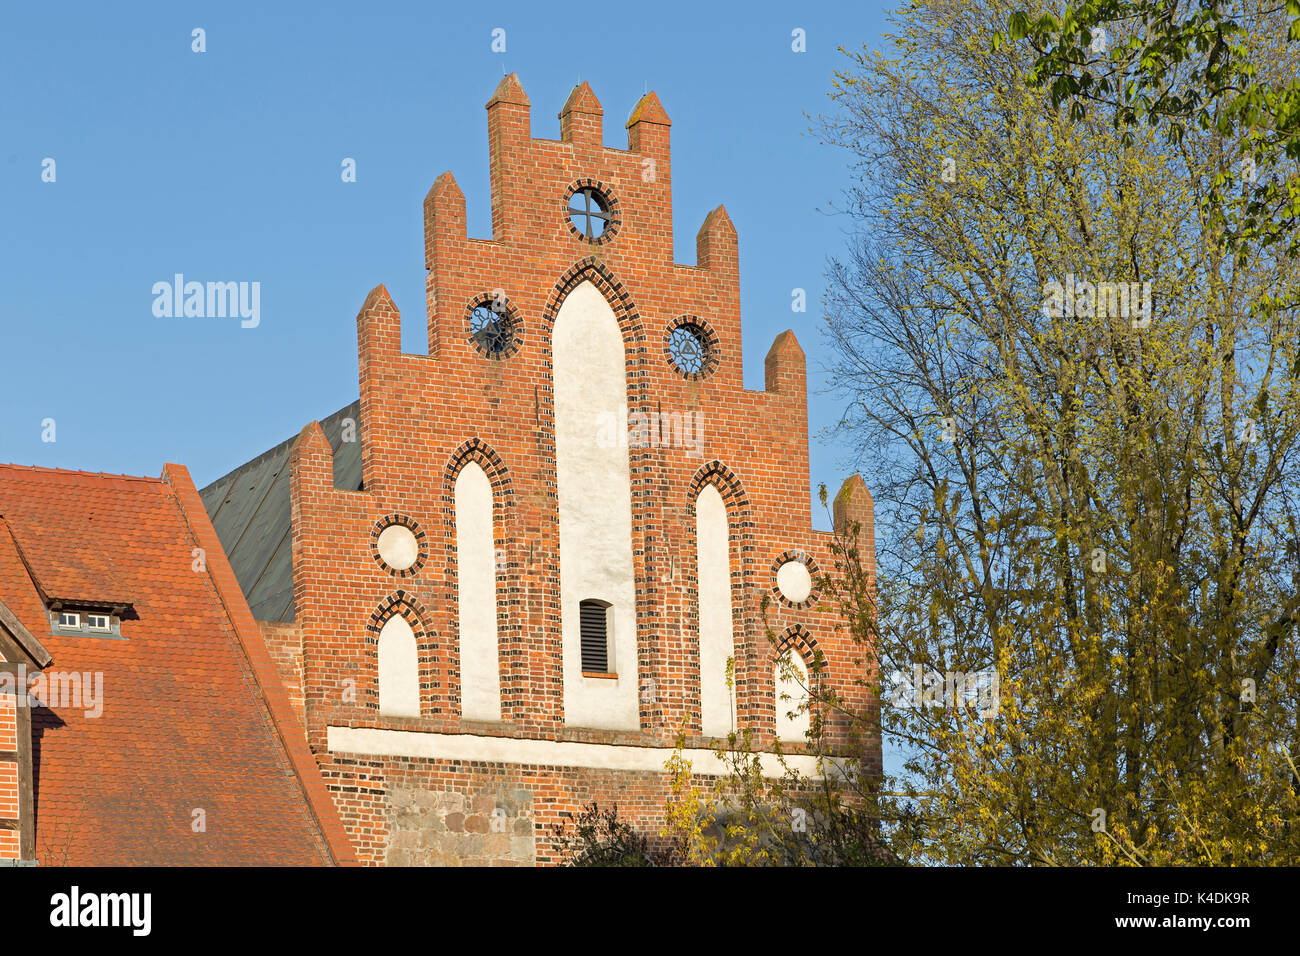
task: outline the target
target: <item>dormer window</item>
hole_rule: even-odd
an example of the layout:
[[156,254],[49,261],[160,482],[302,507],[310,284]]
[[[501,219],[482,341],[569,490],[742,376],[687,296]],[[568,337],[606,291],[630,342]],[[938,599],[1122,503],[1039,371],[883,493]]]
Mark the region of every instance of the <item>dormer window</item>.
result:
[[115,607],[92,609],[83,607],[77,610],[60,609],[51,611],[50,616],[52,633],[57,636],[121,639],[119,610],[126,610]]

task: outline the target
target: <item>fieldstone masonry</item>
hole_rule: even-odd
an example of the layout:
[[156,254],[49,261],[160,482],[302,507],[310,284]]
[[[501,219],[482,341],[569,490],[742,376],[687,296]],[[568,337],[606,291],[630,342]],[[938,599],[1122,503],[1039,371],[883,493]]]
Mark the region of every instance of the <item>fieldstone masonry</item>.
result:
[[536,852],[531,792],[525,790],[481,791],[471,796],[460,792],[431,790],[406,786],[395,786],[387,792],[388,846],[384,862],[390,866],[493,866],[536,865]]

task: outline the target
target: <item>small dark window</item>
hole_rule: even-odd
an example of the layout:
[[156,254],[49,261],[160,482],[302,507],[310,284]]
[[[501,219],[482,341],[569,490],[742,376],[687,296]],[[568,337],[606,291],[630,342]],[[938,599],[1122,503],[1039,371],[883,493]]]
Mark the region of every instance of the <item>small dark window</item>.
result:
[[478,350],[490,358],[499,359],[507,357],[515,338],[512,320],[504,304],[498,299],[476,305],[470,313],[470,324],[471,338]]
[[610,605],[596,600],[583,600],[580,605],[580,619],[582,671],[586,673],[609,673],[608,635],[608,621]]

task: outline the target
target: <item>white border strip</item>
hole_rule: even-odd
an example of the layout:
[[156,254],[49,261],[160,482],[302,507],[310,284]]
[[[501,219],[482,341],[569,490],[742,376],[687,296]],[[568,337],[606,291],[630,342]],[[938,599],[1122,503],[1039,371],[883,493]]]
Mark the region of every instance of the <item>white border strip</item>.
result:
[[[327,730],[328,750],[332,753],[348,753],[370,756],[391,756],[498,763],[589,768],[611,770],[662,773],[674,750],[670,748],[631,746],[488,736],[329,726]],[[681,755],[692,764],[692,774],[723,775],[727,771],[715,751],[704,749],[686,749]],[[789,767],[805,777],[821,777],[817,757],[808,755],[786,755],[785,760]],[[784,771],[773,753],[758,754],[764,777],[781,777]]]

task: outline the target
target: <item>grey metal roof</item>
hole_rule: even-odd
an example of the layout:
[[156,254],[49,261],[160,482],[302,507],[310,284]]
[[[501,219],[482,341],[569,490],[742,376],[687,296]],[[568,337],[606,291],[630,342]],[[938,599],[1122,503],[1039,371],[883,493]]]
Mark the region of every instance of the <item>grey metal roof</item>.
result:
[[[276,622],[294,621],[289,459],[295,435],[200,490],[201,497],[256,620]],[[358,400],[319,422],[334,453],[334,487],[341,490],[360,490],[362,482],[360,431],[360,404]],[[352,441],[343,442],[343,422],[350,417],[356,424]]]

